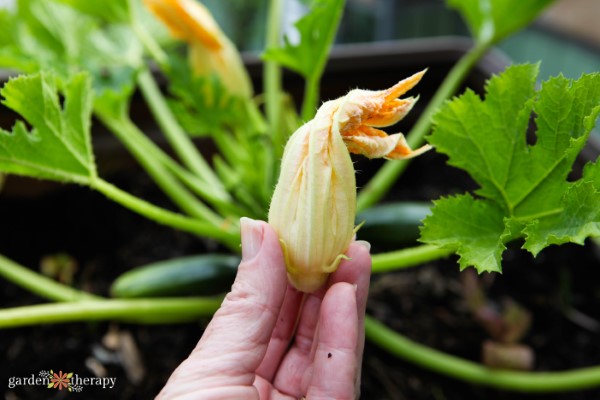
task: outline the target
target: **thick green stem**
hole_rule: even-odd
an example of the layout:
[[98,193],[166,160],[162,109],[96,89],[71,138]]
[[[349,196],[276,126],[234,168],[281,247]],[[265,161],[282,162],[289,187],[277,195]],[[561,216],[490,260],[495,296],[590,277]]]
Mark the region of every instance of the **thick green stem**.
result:
[[239,234],[240,233],[225,229],[225,226],[220,227],[216,227],[211,224],[190,218],[180,214],[163,209],[134,196],[99,178],[92,182],[92,188],[96,189],[112,200],[135,212],[156,222],[202,236],[215,239],[226,245],[234,251],[239,251],[239,245],[240,241]]
[[[487,51],[489,48],[489,44],[480,43],[462,57],[449,73],[425,109],[417,122],[407,136],[407,141],[411,148],[416,148],[423,144],[425,136],[430,130],[432,123],[432,117],[442,104],[456,92],[472,68]],[[384,165],[359,193],[357,200],[357,212],[361,212],[370,207],[382,199],[408,165],[411,160],[402,160],[400,161],[387,161]]]
[[510,391],[545,393],[579,390],[600,386],[600,366],[557,372],[521,372],[493,369],[488,368],[479,364],[444,353],[415,342],[390,329],[368,315],[365,320],[365,329],[367,338],[390,353],[422,367],[442,374],[473,383]]
[[68,302],[86,300],[98,300],[100,297],[72,288],[33,271],[1,255],[0,256],[0,276],[29,291],[44,298],[60,302]]
[[180,126],[167,104],[166,101],[152,75],[148,69],[142,69],[138,76],[138,85],[155,118],[162,130],[165,136],[184,165],[215,189],[222,190],[222,185],[208,164],[195,146],[191,139]]
[[105,116],[100,113],[97,113],[102,122],[116,135],[149,174],[161,189],[184,211],[192,216],[206,221],[215,226],[220,226],[223,222],[222,218],[217,215],[209,208],[192,195],[159,161],[156,157],[156,152],[149,149],[150,146],[138,139],[143,135],[135,125],[127,118],[117,119]]
[[102,321],[106,320],[148,324],[163,324],[192,321],[200,317],[211,316],[219,307],[222,301],[221,297],[203,298],[190,298],[131,299],[118,299],[94,300],[75,302],[46,304],[18,307],[0,310],[0,328],[71,322],[76,321]]
[[454,250],[444,249],[439,248],[433,245],[423,245],[415,247],[386,253],[376,254],[372,256],[372,273],[380,273],[403,269],[420,265],[424,263],[446,257],[454,253]]

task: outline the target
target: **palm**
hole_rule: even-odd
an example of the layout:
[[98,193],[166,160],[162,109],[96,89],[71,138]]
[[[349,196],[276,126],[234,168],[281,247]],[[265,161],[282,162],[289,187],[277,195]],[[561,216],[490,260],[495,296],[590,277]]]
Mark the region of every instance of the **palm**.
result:
[[[312,399],[353,399],[357,397],[364,338],[364,315],[370,275],[370,260],[367,249],[353,242],[346,254],[352,259],[343,261],[338,270],[331,275],[328,285],[315,293],[306,295],[296,290],[288,284],[277,236],[266,223],[254,227],[255,242],[244,243],[244,231],[242,235],[243,261],[232,289],[204,333],[196,348],[174,373],[158,398],[271,399],[298,399],[306,396]],[[255,248],[251,256],[245,252],[247,248]]]

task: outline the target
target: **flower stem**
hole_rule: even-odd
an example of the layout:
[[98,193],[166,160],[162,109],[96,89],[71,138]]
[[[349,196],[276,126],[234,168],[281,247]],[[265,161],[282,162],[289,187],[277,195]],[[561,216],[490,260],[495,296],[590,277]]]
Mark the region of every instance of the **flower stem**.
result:
[[303,121],[310,121],[315,115],[319,99],[320,77],[322,75],[313,73],[306,78],[305,85],[304,96],[302,105],[301,116]]
[[390,353],[422,367],[445,375],[476,384],[512,391],[537,393],[560,392],[585,389],[600,386],[600,366],[590,367],[557,372],[521,372],[495,369],[491,369],[479,364],[450,355],[417,343],[390,329],[370,316],[366,316],[365,323],[366,337],[370,340]]
[[185,133],[175,118],[167,104],[156,82],[148,69],[144,67],[139,74],[137,79],[139,87],[155,118],[167,139],[184,165],[215,189],[222,189],[222,184],[196,147],[189,136]]
[[92,188],[96,189],[112,200],[135,212],[156,222],[202,236],[209,237],[220,241],[234,251],[239,251],[239,244],[240,242],[239,233],[226,229],[224,225],[220,227],[216,227],[211,224],[204,222],[176,213],[163,209],[130,194],[107,182],[100,178],[98,178],[91,183]]
[[222,301],[221,297],[204,298],[200,297],[182,298],[130,299],[89,300],[76,302],[33,305],[0,310],[0,328],[81,321],[99,321],[108,320],[147,324],[163,324],[192,321],[200,317],[211,316],[219,307]]
[[29,291],[44,298],[60,302],[69,302],[85,300],[97,300],[101,298],[97,296],[75,289],[35,272],[30,269],[18,264],[0,254],[0,276]]
[[[414,148],[418,147],[424,143],[425,136],[430,130],[432,123],[432,117],[441,105],[456,92],[472,68],[487,51],[489,48],[489,43],[478,43],[455,64],[419,118],[419,119],[407,136],[407,141],[410,147]],[[409,164],[410,160],[402,160],[398,161],[387,161],[383,166],[361,191],[358,196],[357,201],[357,212],[361,212],[370,207],[382,199]]]
[[446,257],[454,252],[453,250],[439,248],[433,245],[423,245],[415,247],[384,253],[376,254],[372,256],[372,273],[381,273],[408,268],[420,265],[424,263]]
[[335,39],[344,9],[345,1],[341,1],[336,9],[336,12],[328,22],[328,29],[326,29],[326,35],[320,39],[325,46],[322,51],[318,53],[318,57],[314,61],[309,76],[306,77],[306,84],[303,101],[301,115],[304,122],[311,120],[315,115],[320,97],[320,84],[322,75],[328,61],[331,48]]
[[[271,143],[270,151],[264,152],[265,177],[265,181],[271,184],[276,179],[277,173],[276,160],[280,159],[287,134],[282,128],[282,106],[283,98],[281,84],[281,66],[275,61],[265,59],[263,66],[263,90],[265,94],[265,111],[267,123],[269,128]],[[268,49],[278,47],[281,33],[281,21],[283,2],[282,0],[269,0],[269,6],[267,14],[267,30],[265,48]]]

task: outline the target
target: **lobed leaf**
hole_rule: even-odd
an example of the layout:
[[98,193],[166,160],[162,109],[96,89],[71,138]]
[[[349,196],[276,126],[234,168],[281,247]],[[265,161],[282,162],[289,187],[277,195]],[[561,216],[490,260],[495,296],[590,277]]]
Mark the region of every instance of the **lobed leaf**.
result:
[[87,184],[96,177],[96,169],[91,148],[90,123],[92,108],[92,95],[89,75],[83,73],[75,76],[64,84],[64,108],[59,98],[59,80],[53,75],[41,73],[29,76],[22,76],[12,79],[0,90],[0,94],[4,97],[3,104],[20,114],[33,127],[30,131],[22,121],[17,122],[11,131],[0,129],[0,171],[2,172],[60,181]]
[[[600,183],[597,178],[597,167],[589,165],[582,180],[572,183],[567,181],[572,165],[585,143],[600,112],[600,74],[585,75],[575,82],[561,76],[545,81],[538,92],[534,86],[538,72],[538,65],[512,66],[499,76],[493,77],[487,84],[485,101],[470,91],[446,104],[434,117],[434,131],[428,139],[439,151],[449,156],[449,164],[466,170],[480,186],[475,193],[482,198],[468,203],[462,202],[460,207],[453,203],[452,216],[446,211],[448,199],[438,201],[422,232],[422,241],[459,249],[458,253],[462,255],[461,266],[474,265],[480,271],[501,270],[500,258],[485,260],[473,255],[481,248],[491,249],[473,240],[464,240],[467,231],[473,236],[481,235],[481,230],[494,233],[501,244],[520,237],[526,238],[524,247],[535,254],[548,245],[569,242],[582,243],[586,236],[598,235],[599,214],[594,206],[599,200]],[[534,144],[527,144],[527,129],[534,122],[537,128]],[[475,228],[472,219],[476,205],[480,225]],[[480,214],[481,209],[492,216],[486,219]],[[585,199],[586,205],[577,205]],[[491,209],[488,203],[492,203],[496,206]],[[480,203],[488,204],[482,209]],[[498,229],[498,220],[503,229]],[[498,209],[502,216],[498,219]]]
[[[424,220],[425,225],[421,230],[422,237],[430,238],[429,243],[442,247],[456,248],[456,254],[461,256],[459,261],[461,270],[475,264],[480,272],[489,271],[501,272],[500,263],[501,255],[505,247],[501,239],[503,233],[505,229],[503,221],[503,212],[494,202],[485,200],[476,200],[468,194],[446,198],[434,202],[434,213]],[[451,236],[447,232],[452,232]]]
[[[60,2],[43,0],[18,0],[16,10],[0,10],[0,23],[2,30],[0,37],[0,66],[26,73],[34,73],[44,70],[50,70],[64,80],[81,71],[89,71],[93,79],[93,86],[99,94],[105,90],[121,91],[121,85],[130,85],[134,78],[134,73],[142,62],[143,53],[141,44],[134,38],[131,29],[125,24],[107,23],[100,18],[77,11],[77,7],[73,8]],[[111,1],[105,11],[117,7],[117,2]],[[85,3],[73,0],[64,0],[68,3]],[[88,5],[93,8],[98,6]],[[117,0],[121,3],[125,0]]]

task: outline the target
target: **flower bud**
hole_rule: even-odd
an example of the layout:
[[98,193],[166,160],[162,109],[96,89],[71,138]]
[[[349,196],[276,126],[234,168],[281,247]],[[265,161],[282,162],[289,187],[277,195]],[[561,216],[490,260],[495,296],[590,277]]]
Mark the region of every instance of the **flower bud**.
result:
[[375,127],[388,126],[397,122],[409,112],[416,100],[412,98],[404,99],[397,98],[417,84],[423,75],[424,71],[410,77],[387,90],[381,91],[353,90],[343,97],[323,104],[313,119],[298,129],[290,138],[285,148],[278,182],[273,195],[269,212],[269,222],[278,234],[284,255],[288,277],[293,286],[304,292],[314,292],[326,282],[328,275],[337,269],[353,238],[356,203],[356,186],[353,164],[348,151],[372,158],[381,157],[393,159],[411,158],[427,150],[429,145],[412,151],[401,134],[388,135]]
[[209,11],[200,2],[193,0],[144,0],[145,5],[167,26],[174,37],[186,41],[189,45],[189,60],[195,74],[199,76],[214,73],[218,74],[222,83],[232,94],[242,97],[252,97],[252,86],[240,56],[234,45],[221,30]]

